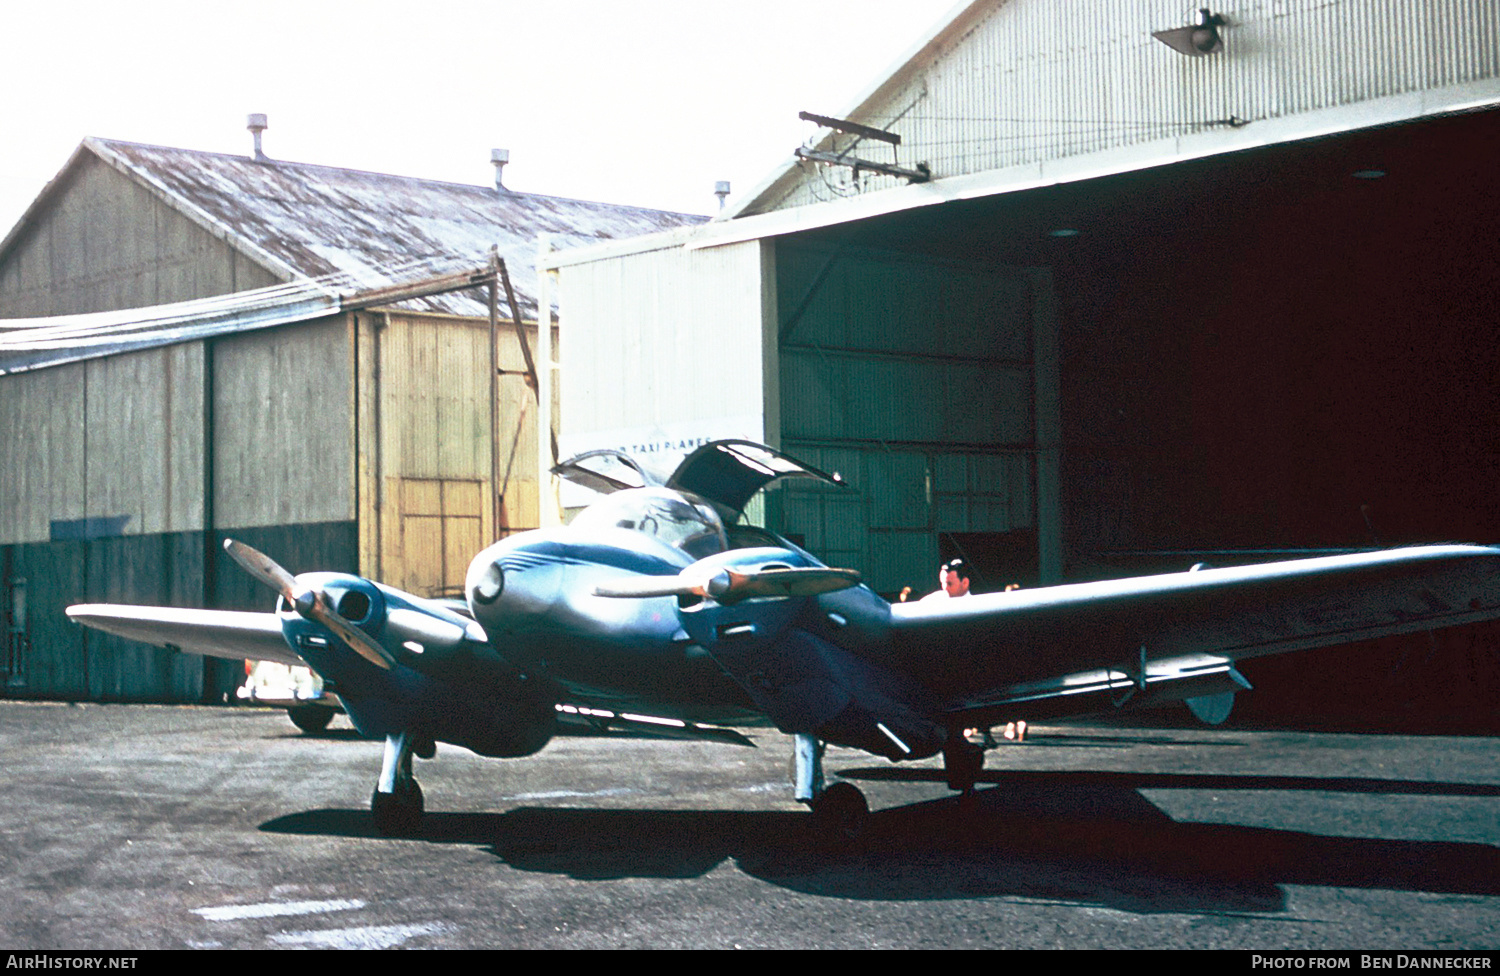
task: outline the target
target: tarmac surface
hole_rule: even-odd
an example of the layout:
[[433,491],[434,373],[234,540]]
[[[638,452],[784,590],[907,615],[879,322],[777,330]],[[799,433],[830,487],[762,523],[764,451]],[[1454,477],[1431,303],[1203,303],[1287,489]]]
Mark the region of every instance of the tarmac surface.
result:
[[304,736],[279,712],[240,708],[22,703],[0,701],[0,741],[7,779],[0,797],[0,949],[363,948],[889,948],[1493,949],[1500,945],[1500,777],[1495,739],[1065,724],[1034,729],[1027,742],[991,751],[978,793],[962,805],[944,788],[938,761],[902,766],[831,748],[826,767],[861,786],[875,811],[865,836],[846,846],[817,839],[788,789],[789,739],[757,732],[760,748],[600,737],[561,737],[529,760],[487,760],[448,746],[416,768],[430,811],[418,838],[378,837],[366,813],[382,748],[357,738],[341,716],[325,736]]

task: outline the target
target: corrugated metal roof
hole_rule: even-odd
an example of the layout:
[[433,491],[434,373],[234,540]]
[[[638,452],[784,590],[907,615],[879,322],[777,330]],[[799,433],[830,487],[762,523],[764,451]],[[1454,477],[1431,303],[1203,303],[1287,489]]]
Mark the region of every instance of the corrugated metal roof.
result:
[[[450,259],[456,264],[483,265],[493,244],[507,263],[523,318],[534,319],[536,312],[534,269],[539,234],[551,234],[554,248],[562,249],[701,223],[706,217],[639,208],[322,166],[90,138],[80,146],[152,191],[173,207],[281,276],[318,278],[341,272],[364,289],[398,283],[392,270],[430,259]],[[401,307],[469,316],[487,316],[487,304],[475,293],[453,292],[403,302]]]
[[0,376],[127,352],[313,319],[340,311],[340,296],[319,281],[275,286],[232,295],[147,308],[32,319],[0,319]]
[[34,318],[0,318],[0,376],[106,356],[320,318],[345,311],[395,307],[489,285],[499,275],[508,276],[508,269],[492,264],[454,269],[450,258],[414,261],[404,266],[385,266],[380,272],[397,283],[368,289],[362,282],[368,275],[340,272],[247,291],[149,307]]

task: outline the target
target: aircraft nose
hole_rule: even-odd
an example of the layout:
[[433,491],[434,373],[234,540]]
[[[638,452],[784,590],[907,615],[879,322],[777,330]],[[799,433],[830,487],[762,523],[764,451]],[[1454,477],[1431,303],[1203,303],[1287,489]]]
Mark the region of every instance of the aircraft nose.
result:
[[466,578],[466,591],[472,605],[487,606],[494,603],[504,591],[505,583],[505,573],[499,559],[480,557],[472,563]]
[[465,580],[465,596],[472,614],[491,634],[529,626],[524,622],[549,613],[558,603],[567,567],[562,554],[552,547],[538,551],[525,543],[503,540],[480,553],[470,564]]

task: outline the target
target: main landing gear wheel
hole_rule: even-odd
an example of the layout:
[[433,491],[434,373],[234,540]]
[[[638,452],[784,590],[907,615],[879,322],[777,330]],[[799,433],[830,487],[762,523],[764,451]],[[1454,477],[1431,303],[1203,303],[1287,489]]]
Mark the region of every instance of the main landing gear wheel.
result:
[[816,828],[829,836],[842,840],[852,840],[863,832],[869,818],[869,806],[864,794],[857,787],[845,782],[838,782],[830,786],[811,801],[812,816]]
[[314,735],[325,731],[328,727],[335,714],[335,709],[320,705],[305,705],[288,708],[288,717],[295,726],[305,734]]
[[394,793],[382,793],[377,789],[371,796],[371,812],[375,827],[381,835],[390,837],[411,836],[419,830],[424,813],[424,797],[419,783],[413,779],[406,779],[398,782],[397,789]]
[[943,750],[947,785],[950,789],[967,794],[972,792],[982,771],[985,756],[983,748],[973,744],[961,737],[954,737]]

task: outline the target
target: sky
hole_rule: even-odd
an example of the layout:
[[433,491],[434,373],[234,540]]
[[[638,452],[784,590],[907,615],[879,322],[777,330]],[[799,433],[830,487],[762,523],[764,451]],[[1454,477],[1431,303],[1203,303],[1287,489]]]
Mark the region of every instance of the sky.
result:
[[504,181],[513,190],[703,214],[716,211],[715,181],[730,180],[734,192],[748,191],[815,131],[797,112],[837,115],[955,8],[955,0],[430,0],[260,0],[239,4],[142,0],[11,0],[0,40],[0,238],[87,136],[226,153],[250,153],[247,114],[267,114],[264,150],[272,158],[479,185],[492,184],[491,147],[510,150]]

